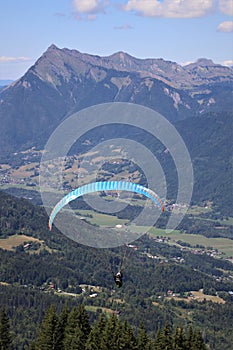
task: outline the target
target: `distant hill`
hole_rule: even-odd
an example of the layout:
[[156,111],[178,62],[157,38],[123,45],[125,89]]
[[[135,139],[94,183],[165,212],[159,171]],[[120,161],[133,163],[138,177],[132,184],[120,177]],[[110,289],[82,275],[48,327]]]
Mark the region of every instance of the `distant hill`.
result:
[[175,124],[178,130],[182,136],[189,151],[191,156],[194,169],[194,181],[193,202],[198,203],[209,200],[214,204],[219,212],[232,216],[233,198],[232,194],[233,188],[233,145],[232,141],[233,123],[233,113],[210,113],[205,115],[187,119],[179,122]]
[[14,81],[12,80],[0,80],[0,87],[6,86],[12,83]]
[[0,80],[0,91],[4,89],[6,87],[14,81],[12,80]]
[[211,60],[201,59],[194,63],[183,67],[176,63],[159,59],[139,59],[122,52],[119,52],[107,57],[103,57],[81,53],[75,50],[61,49],[52,44],[47,50],[27,72],[23,77],[0,92],[0,120],[1,124],[0,137],[0,157],[9,153],[34,146],[42,148],[46,142],[51,133],[66,116],[71,113],[92,105],[106,102],[117,101],[136,103],[147,106],[161,113],[171,121],[174,122],[209,112],[231,111],[232,107],[232,91],[233,69],[215,64]]

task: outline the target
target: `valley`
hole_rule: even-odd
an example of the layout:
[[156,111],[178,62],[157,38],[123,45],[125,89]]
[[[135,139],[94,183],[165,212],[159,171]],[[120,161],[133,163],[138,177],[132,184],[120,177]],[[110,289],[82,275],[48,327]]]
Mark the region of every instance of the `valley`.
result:
[[[148,337],[155,339],[160,330],[172,324],[173,330],[182,329],[187,333],[190,326],[197,332],[201,331],[201,337],[211,350],[228,350],[233,342],[232,333],[233,303],[233,274],[232,151],[232,85],[233,73],[232,68],[220,65],[208,59],[199,59],[194,63],[183,65],[162,59],[138,59],[122,51],[105,57],[81,53],[77,50],[63,49],[52,44],[35,63],[21,78],[0,90],[0,304],[6,306],[9,316],[13,345],[17,350],[32,349],[39,335],[41,325],[48,311],[58,320],[64,310],[85,306],[93,330],[101,315],[111,322],[129,323],[136,336],[140,333],[142,323]],[[88,107],[110,102],[137,104],[161,113],[181,137],[190,156],[194,175],[193,192],[189,203],[176,201],[179,183],[174,155],[176,140],[170,145],[173,151],[147,130],[126,124],[103,125],[87,132],[74,142],[66,156],[53,158],[49,164],[45,164],[46,181],[41,183],[42,160],[48,138],[69,116]],[[78,187],[96,181],[128,181],[149,187],[146,172],[137,163],[137,149],[131,158],[124,149],[124,138],[147,149],[162,169],[163,180],[155,173],[150,173],[158,188],[165,181],[166,195],[161,196],[165,209],[152,227],[135,225],[133,221],[145,206],[153,216],[156,209],[152,201],[146,201],[142,195],[118,191],[102,191],[98,194],[109,206],[114,203],[122,204],[124,208],[114,213],[95,210],[82,198],[75,200],[57,216],[61,221],[72,213],[75,214],[78,238],[90,235],[105,241],[107,233],[116,239],[127,236],[130,230],[137,235],[137,239],[117,247],[100,249],[72,239],[72,225],[68,235],[62,234],[55,225],[48,231],[48,213],[61,197]],[[181,214],[185,214],[182,220],[171,233],[165,229],[172,215],[178,218]],[[114,284],[113,276],[123,265],[123,286],[119,290]],[[104,156],[95,146],[105,141],[109,141],[108,154]],[[43,193],[52,198],[45,211],[43,200]],[[187,166],[181,162],[182,175],[187,176]],[[112,140],[120,138],[122,144],[115,145]]]

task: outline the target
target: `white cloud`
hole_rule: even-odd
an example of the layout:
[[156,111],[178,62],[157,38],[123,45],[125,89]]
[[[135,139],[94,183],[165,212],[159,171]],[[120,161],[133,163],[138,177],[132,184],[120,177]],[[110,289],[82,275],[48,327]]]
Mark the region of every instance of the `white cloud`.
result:
[[227,66],[233,66],[233,60],[226,60],[222,62],[222,65]]
[[0,62],[14,62],[31,61],[32,59],[28,57],[18,57],[4,56],[0,56]]
[[220,11],[226,15],[233,16],[233,1],[231,0],[219,0],[219,7]]
[[182,66],[186,66],[193,63],[193,61],[187,61],[185,62],[180,62],[179,64]]
[[73,5],[76,11],[81,14],[94,14],[102,12],[104,12],[105,8],[109,5],[109,2],[106,0],[73,0]]
[[227,21],[220,23],[218,27],[217,26],[217,31],[220,32],[233,32],[233,21]]
[[139,15],[151,17],[159,17],[182,18],[191,18],[204,16],[214,11],[215,4],[215,0],[165,0],[161,1],[157,0],[128,0],[126,5],[122,7],[126,11],[133,11]]
[[[179,18],[193,18],[202,17],[210,14],[216,12],[218,6],[219,11],[227,15],[233,15],[233,0],[125,0],[125,5],[120,5],[120,0],[116,0],[115,6],[129,12],[133,12],[139,15],[147,17],[156,17]],[[106,8],[110,5],[110,0],[72,0],[73,5],[78,19],[82,19],[82,15],[88,16],[93,15],[93,16],[99,13],[104,13]],[[88,19],[95,19],[94,18],[86,18]]]
[[123,7],[124,10],[129,11],[134,11],[138,14],[142,15],[143,16],[155,16],[157,13],[157,16],[161,16],[162,10],[162,5],[159,1],[155,0],[128,0],[126,5],[124,6]]

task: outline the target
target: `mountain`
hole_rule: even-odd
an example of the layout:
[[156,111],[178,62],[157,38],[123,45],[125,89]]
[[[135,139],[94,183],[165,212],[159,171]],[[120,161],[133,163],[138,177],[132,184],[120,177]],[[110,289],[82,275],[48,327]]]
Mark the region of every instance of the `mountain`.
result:
[[13,80],[0,80],[0,91],[7,86],[13,82]]
[[3,87],[8,85],[12,83],[14,81],[12,80],[0,80],[0,87]]
[[233,69],[215,64],[211,60],[201,59],[194,63],[183,67],[179,64],[161,59],[139,59],[121,51],[107,57],[85,54],[75,50],[61,49],[52,44],[47,50],[27,72],[21,79],[0,91],[0,120],[1,124],[0,137],[0,158],[10,153],[29,148],[33,146],[42,148],[46,142],[51,133],[67,115],[92,105],[106,102],[119,101],[142,104],[159,112],[173,122],[209,112],[228,111],[232,110],[232,91]]
[[197,203],[203,202],[207,200],[214,203],[218,211],[227,215],[232,216],[233,197],[232,195],[233,185],[233,145],[232,140],[233,122],[232,113],[211,113],[177,122],[175,125],[179,132],[182,136],[189,151],[193,164],[195,181],[192,202]]
[[138,73],[141,78],[146,78],[151,77],[162,81],[167,84],[176,88],[190,88],[201,85],[206,84],[208,78],[208,84],[218,82],[229,81],[229,77],[233,78],[233,73],[230,68],[215,64],[211,60],[205,59],[200,59],[195,63],[183,67],[174,62],[168,61],[161,59],[139,59],[123,52],[118,52],[112,55],[105,57],[96,56],[82,53],[76,50],[58,49],[55,45],[51,45],[41,58],[36,63],[35,71],[42,79],[49,80],[49,75],[55,82],[58,71],[61,76],[69,80],[72,74],[79,76],[91,72],[96,81],[102,81],[103,75],[97,73],[93,68],[98,67],[103,70],[124,71],[134,73]]
[[[152,336],[167,323],[185,327],[190,324],[202,330],[210,348],[226,350],[231,347],[233,306],[231,295],[233,286],[232,279],[232,263],[222,256],[212,257],[213,249],[201,251],[201,240],[188,245],[178,241],[174,246],[146,236],[124,249],[100,250],[77,244],[58,232],[56,228],[48,234],[47,224],[48,218],[43,208],[34,206],[24,198],[16,199],[0,191],[0,266],[0,305],[6,305],[12,321],[11,326],[15,349],[29,348],[31,341],[35,339],[39,324],[48,305],[54,304],[60,310],[68,304],[86,303],[92,320],[103,312],[116,312],[120,319],[130,321],[136,331],[141,322]],[[214,231],[225,234],[232,229],[231,220],[220,220],[219,212],[224,210],[224,215],[232,216],[232,112],[232,69],[214,64],[211,60],[203,59],[183,67],[176,63],[158,59],[138,59],[120,51],[108,57],[102,57],[84,54],[74,50],[60,49],[52,45],[27,72],[23,77],[0,92],[0,158],[9,160],[10,154],[34,146],[42,148],[53,130],[68,114],[94,104],[112,101],[123,101],[143,104],[161,112],[174,124],[185,141],[193,162],[195,179],[193,200],[194,204],[207,201],[213,202],[217,207],[217,212],[205,212],[194,214],[196,208],[192,208],[181,228],[182,232],[203,234],[203,227],[209,235]],[[169,155],[162,148],[158,149],[150,136],[138,132],[138,141],[145,139],[145,146],[151,146],[166,173]],[[117,269],[124,260],[124,283],[122,289],[114,291],[112,276],[109,268]],[[79,229],[83,232],[102,230],[100,226],[89,226],[85,220],[79,220]],[[129,136],[130,130],[125,128],[125,137]]]

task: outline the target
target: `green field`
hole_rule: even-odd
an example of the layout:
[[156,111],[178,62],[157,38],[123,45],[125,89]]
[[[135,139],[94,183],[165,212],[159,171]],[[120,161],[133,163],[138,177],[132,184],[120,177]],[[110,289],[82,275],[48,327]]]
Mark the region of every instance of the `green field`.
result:
[[197,245],[198,244],[204,246],[205,248],[212,247],[219,250],[219,251],[224,253],[227,257],[232,257],[233,255],[233,240],[225,238],[218,237],[216,238],[208,238],[204,236],[196,234],[190,234],[180,233],[179,231],[175,230],[171,233],[167,233],[166,230],[151,228],[150,231],[151,236],[165,236],[170,238],[170,239],[171,244],[176,244],[176,242],[180,240],[181,241],[188,243],[193,246]]
[[19,235],[15,234],[6,238],[1,238],[0,241],[0,248],[6,250],[14,250],[16,246],[17,247],[23,244],[25,244],[29,242],[35,242],[42,243],[44,242],[36,238],[29,236],[31,237],[24,235]]
[[219,220],[219,222],[223,225],[233,225],[233,217],[229,217],[229,219],[227,220]]
[[210,208],[208,208],[195,205],[195,206],[190,207],[187,212],[187,214],[191,214],[195,216],[197,216],[204,213],[205,215],[205,213],[209,213],[213,210]]
[[78,212],[85,220],[93,225],[95,224],[99,226],[107,226],[107,227],[111,226],[112,228],[116,226],[117,225],[125,225],[128,221],[129,220],[119,219],[115,216],[110,215],[106,214],[99,213],[89,210],[78,210]]
[[[157,236],[165,236],[170,238],[169,244],[177,244],[177,241],[182,241],[188,243],[192,246],[200,245],[206,248],[211,247],[218,250],[219,252],[223,252],[227,257],[233,257],[233,240],[219,237],[215,238],[208,238],[202,235],[196,234],[190,234],[182,233],[178,230],[175,230],[170,233],[166,232],[166,230],[162,229],[153,228],[136,226],[130,225],[131,230],[142,234],[148,231],[152,237]],[[103,226],[107,227],[111,226],[113,228],[117,225],[121,225],[123,226],[129,222],[127,220],[119,219],[115,216],[104,214],[86,210],[79,210],[78,213],[85,218],[85,220],[91,224],[95,224],[99,226]]]

